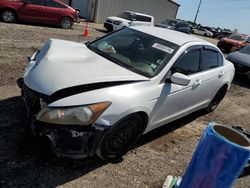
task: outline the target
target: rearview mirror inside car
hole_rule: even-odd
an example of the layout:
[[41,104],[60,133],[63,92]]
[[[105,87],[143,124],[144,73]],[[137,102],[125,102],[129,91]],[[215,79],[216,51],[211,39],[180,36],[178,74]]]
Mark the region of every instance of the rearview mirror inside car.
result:
[[178,85],[182,85],[185,86],[189,85],[189,84],[191,80],[189,77],[181,73],[177,73],[179,72],[175,73],[171,76],[171,77],[170,79],[172,83],[174,83]]

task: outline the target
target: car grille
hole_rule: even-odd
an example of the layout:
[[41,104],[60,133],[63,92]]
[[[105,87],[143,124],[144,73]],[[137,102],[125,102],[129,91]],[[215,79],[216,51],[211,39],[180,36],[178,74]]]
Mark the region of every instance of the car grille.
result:
[[235,67],[236,72],[242,73],[245,74],[243,73],[248,73],[250,71],[250,67],[248,67],[244,65],[237,63],[233,62],[233,63]]

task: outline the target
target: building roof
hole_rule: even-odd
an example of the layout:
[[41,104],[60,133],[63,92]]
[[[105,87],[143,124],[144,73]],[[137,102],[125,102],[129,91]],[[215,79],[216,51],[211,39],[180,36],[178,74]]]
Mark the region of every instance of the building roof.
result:
[[209,44],[211,44],[206,41],[201,39],[194,36],[183,33],[173,30],[164,28],[149,26],[134,26],[130,28],[146,33],[171,42],[181,46],[182,45],[189,42],[201,42]]

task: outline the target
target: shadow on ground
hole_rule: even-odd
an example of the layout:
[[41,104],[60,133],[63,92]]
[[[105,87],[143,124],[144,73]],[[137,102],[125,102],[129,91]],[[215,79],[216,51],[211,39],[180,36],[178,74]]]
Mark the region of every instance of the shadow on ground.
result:
[[110,32],[105,29],[96,29],[96,31],[98,31],[102,33],[106,33],[106,34]]
[[244,87],[248,89],[250,89],[250,80],[245,76],[239,75],[235,75],[233,82],[235,84],[239,86]]
[[[96,157],[82,160],[61,159],[52,154],[47,140],[40,140],[32,138],[29,134],[27,134],[25,119],[25,107],[21,97],[14,97],[0,101],[0,178],[0,187],[54,187],[76,179],[93,170],[107,164],[107,163]],[[141,138],[136,146],[136,148],[173,131],[187,124],[203,114],[203,112],[198,112],[191,115],[150,132]]]

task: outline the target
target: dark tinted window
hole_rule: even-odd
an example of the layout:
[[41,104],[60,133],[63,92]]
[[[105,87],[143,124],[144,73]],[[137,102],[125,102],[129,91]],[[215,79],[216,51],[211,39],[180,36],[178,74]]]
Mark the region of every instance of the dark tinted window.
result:
[[188,24],[184,22],[181,22],[176,25],[178,27],[189,27],[189,24]]
[[135,16],[136,21],[142,21],[147,22],[151,22],[151,18],[149,17],[138,15]]
[[179,59],[177,61],[173,66],[171,69],[171,73],[174,74],[172,73],[178,72],[187,75],[199,72],[200,56],[200,50],[193,50],[195,51],[191,51],[185,54]]
[[65,6],[57,2],[50,0],[48,0],[48,5],[49,7],[62,8],[67,8]]
[[241,53],[247,54],[250,55],[250,46],[246,46],[242,48],[238,51]]
[[203,70],[208,70],[214,68],[218,66],[218,53],[216,51],[210,50],[203,50],[203,57],[202,70],[205,71]]
[[223,59],[222,55],[218,53],[218,66],[222,66],[223,64]]
[[29,3],[36,5],[41,5],[46,6],[47,4],[47,0],[28,0]]
[[240,35],[232,35],[227,38],[239,41],[244,41],[248,38],[246,36]]

